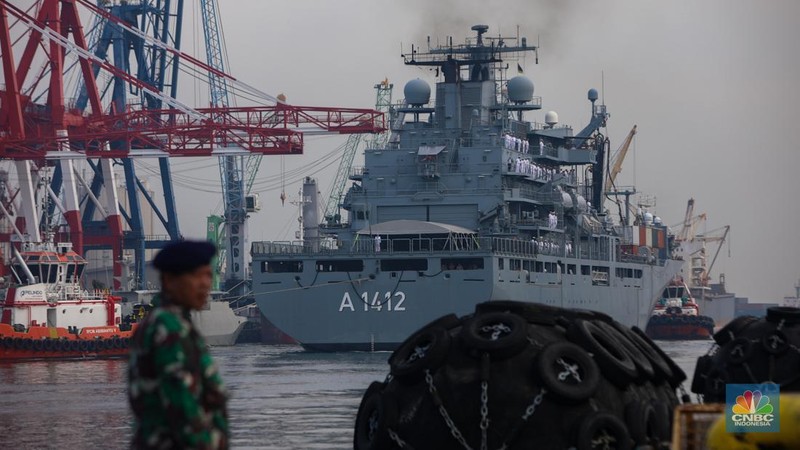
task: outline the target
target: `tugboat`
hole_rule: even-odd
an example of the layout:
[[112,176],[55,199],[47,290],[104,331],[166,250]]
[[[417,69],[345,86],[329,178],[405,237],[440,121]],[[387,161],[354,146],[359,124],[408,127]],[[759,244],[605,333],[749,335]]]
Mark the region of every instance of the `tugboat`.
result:
[[681,277],[672,281],[664,290],[662,296],[656,303],[646,329],[646,333],[650,338],[660,340],[705,340],[710,338],[714,331],[714,322],[711,317],[699,315],[699,307],[694,300],[688,287]]
[[28,243],[21,244],[21,251],[13,250],[14,255],[9,266],[11,280],[4,279],[4,300],[1,307],[0,324],[0,360],[109,358],[127,356],[132,327],[121,326],[121,315],[120,298],[100,290],[90,292],[82,288],[80,280],[87,261],[73,250],[71,243]]

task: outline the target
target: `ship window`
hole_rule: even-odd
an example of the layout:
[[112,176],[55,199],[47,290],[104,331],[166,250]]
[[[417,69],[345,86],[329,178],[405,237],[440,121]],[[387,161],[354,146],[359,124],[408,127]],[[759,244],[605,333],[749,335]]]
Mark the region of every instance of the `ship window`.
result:
[[590,275],[591,273],[591,271],[590,266],[586,265],[581,265],[581,275]]
[[642,270],[638,269],[634,270],[634,277],[640,279],[642,278],[643,274]]
[[504,258],[498,258],[498,269],[503,270],[504,268]]
[[356,219],[359,220],[368,220],[369,218],[369,211],[357,210],[356,212],[355,210]]
[[523,260],[523,270],[530,271],[531,269],[531,261],[529,260]]
[[521,268],[521,261],[517,259],[511,259],[509,260],[510,264],[510,269],[513,270],[520,270]]
[[484,268],[484,262],[483,258],[442,258],[441,263],[441,270],[478,270]]
[[319,260],[315,262],[318,272],[362,272],[364,269],[364,265],[363,260]]
[[576,265],[572,264],[568,264],[570,265],[567,265],[567,273],[571,275],[577,274],[576,273]]
[[382,271],[403,271],[407,270],[412,271],[426,271],[428,268],[428,259],[387,259],[380,261],[380,267]]
[[538,261],[536,262],[535,263],[535,272],[542,273],[544,270],[544,266],[542,262]]
[[633,278],[634,276],[634,270],[629,268],[616,268],[616,276],[620,278]]
[[261,273],[293,273],[302,272],[303,268],[303,261],[281,260],[275,261],[263,261],[261,264]]

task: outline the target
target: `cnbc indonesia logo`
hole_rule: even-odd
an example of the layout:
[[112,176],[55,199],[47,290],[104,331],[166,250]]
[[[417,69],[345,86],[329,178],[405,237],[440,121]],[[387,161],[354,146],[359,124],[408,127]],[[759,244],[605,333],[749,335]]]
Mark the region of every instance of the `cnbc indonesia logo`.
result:
[[[778,411],[774,405],[778,402],[779,391],[777,386],[768,386],[766,390],[764,385],[726,385],[726,396],[730,412],[727,418],[727,432],[775,432],[779,431]],[[768,390],[772,397],[766,394]],[[739,389],[733,386],[740,386]]]

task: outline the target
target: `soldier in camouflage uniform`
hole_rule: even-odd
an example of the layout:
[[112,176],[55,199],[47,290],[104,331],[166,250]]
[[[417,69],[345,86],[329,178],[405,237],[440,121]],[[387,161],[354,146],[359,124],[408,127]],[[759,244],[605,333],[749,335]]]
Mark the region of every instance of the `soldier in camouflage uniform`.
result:
[[161,273],[162,290],[159,303],[137,327],[131,345],[129,368],[129,398],[135,418],[132,447],[138,449],[190,448],[195,449],[228,449],[229,443],[226,403],[227,397],[222,381],[203,340],[190,321],[190,310],[203,308],[211,287],[211,273],[210,262],[216,251],[215,247],[207,242],[180,241],[167,246],[155,257],[153,264]]

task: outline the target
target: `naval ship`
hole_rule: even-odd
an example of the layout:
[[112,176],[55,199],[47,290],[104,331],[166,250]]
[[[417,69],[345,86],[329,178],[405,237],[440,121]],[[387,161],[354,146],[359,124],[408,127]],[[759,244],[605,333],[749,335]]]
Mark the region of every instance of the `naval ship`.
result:
[[579,132],[558,123],[556,112],[547,112],[544,123],[524,121],[524,112],[542,109],[541,97],[533,97],[534,83],[522,74],[508,79],[507,74],[521,56],[539,51],[524,38],[488,37],[486,25],[475,25],[475,35],[461,43],[415,48],[402,56],[405,64],[427,68],[436,73],[435,100],[431,102],[431,87],[422,78],[409,81],[404,88],[405,101],[391,112],[391,135],[384,147],[365,149],[365,167],[352,168],[351,185],[341,203],[348,220],[324,223],[297,242],[254,242],[251,249],[254,298],[262,312],[276,326],[310,350],[392,350],[418,328],[445,314],[471,314],[476,304],[490,300],[514,300],[603,312],[628,326],[645,328],[657,296],[683,265],[672,256],[673,240],[666,227],[648,211],[618,224],[602,211],[604,164],[610,141],[600,132],[610,116],[605,105],[598,103],[598,91],[589,89],[590,120]]

